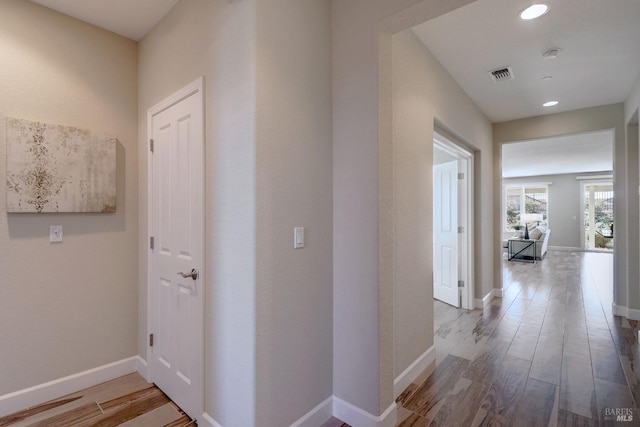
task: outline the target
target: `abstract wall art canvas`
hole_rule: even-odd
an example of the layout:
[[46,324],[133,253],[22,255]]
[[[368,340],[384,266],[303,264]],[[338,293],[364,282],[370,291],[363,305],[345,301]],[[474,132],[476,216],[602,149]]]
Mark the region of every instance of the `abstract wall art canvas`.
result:
[[7,211],[15,213],[30,212],[34,213],[63,212],[116,212],[116,139],[110,136],[72,127],[44,123],[12,118],[7,118]]

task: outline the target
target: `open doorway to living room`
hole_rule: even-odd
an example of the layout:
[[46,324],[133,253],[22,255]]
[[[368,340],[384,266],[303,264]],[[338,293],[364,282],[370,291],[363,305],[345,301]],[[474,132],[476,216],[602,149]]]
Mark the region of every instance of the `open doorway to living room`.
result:
[[613,150],[614,132],[610,129],[572,134],[502,144],[502,236],[504,253],[508,252],[508,239],[530,237],[532,229],[539,230],[534,236],[543,239],[536,243],[537,259],[544,259],[547,251],[561,250],[568,251],[600,250],[613,251]]

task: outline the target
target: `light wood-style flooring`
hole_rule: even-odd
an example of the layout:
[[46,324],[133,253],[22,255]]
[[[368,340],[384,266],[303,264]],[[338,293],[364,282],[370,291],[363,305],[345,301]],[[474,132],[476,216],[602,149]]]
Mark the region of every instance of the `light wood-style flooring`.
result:
[[[549,252],[544,259],[536,264],[504,261],[503,275],[504,295],[502,299],[495,298],[484,310],[458,310],[436,301],[435,340],[437,358],[435,371],[425,373],[399,397],[399,426],[481,426],[485,425],[570,426],[614,425],[611,409],[634,411],[640,398],[639,373],[635,370],[639,350],[637,337],[638,323],[612,315],[613,255],[604,253],[558,252]],[[630,412],[635,421],[615,425],[637,425],[640,412]]]
[[[590,253],[553,251],[537,264],[503,261],[504,297],[494,299],[482,310],[471,311],[456,309],[438,301],[434,301],[436,363],[420,375],[397,400],[399,427],[450,426],[623,426],[640,425],[640,411],[634,410],[640,401],[640,372],[636,365],[640,351],[637,336],[639,323],[612,315],[612,295],[613,257],[611,253]],[[632,409],[633,422],[614,421],[606,409]],[[322,427],[350,427],[335,418]]]
[[[571,426],[640,425],[640,411],[635,410],[640,398],[640,372],[636,366],[640,350],[637,338],[639,323],[612,315],[613,255],[605,253],[549,252],[543,260],[535,264],[503,261],[504,298],[495,298],[482,310],[462,310],[434,301],[436,363],[420,375],[398,399],[398,427],[448,426]],[[0,426],[160,426],[181,427],[195,424],[157,388],[147,383],[137,374],[127,376],[0,419]],[[610,414],[616,410],[632,411],[633,422],[614,422]],[[350,427],[335,418],[325,423],[323,427]]]
[[129,427],[148,427],[152,426],[175,427],[195,426],[195,423],[155,386],[146,382],[140,375],[134,373],[117,379],[28,409],[5,417],[0,417],[0,426],[25,427],[64,427],[68,426],[81,427],[97,426],[102,427],[120,426]]

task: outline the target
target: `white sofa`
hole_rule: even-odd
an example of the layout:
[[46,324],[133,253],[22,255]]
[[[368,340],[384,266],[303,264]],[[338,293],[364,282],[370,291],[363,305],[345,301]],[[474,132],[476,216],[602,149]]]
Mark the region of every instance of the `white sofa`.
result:
[[[536,247],[536,259],[542,259],[547,251],[549,236],[551,230],[543,227],[537,227],[529,231],[529,235],[531,240],[536,240],[535,249]],[[505,253],[508,249],[508,240],[511,236],[503,237],[502,244],[502,249]]]

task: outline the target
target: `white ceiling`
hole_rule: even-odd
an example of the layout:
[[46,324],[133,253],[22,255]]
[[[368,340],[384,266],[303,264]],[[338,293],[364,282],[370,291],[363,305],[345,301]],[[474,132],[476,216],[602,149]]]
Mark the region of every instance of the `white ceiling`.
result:
[[[624,102],[640,73],[640,0],[543,0],[551,6],[549,12],[537,20],[521,21],[517,14],[534,0],[478,0],[473,3],[418,26],[412,30],[493,123],[602,105]],[[613,170],[611,130],[588,134],[572,135],[503,145],[503,177],[511,177]],[[509,65],[516,77],[512,80],[494,83],[488,72]],[[541,53],[550,48],[562,49],[556,59],[544,59]],[[559,100],[559,106],[543,108],[542,103],[551,99]],[[551,80],[541,80],[546,76],[552,76]]]
[[105,29],[138,42],[179,0],[30,0],[33,2]]
[[[544,0],[550,7],[549,13],[535,20],[522,22],[517,14],[534,0],[480,0],[415,27],[414,31],[432,53],[493,123],[545,114],[624,102],[640,73],[640,0]],[[492,81],[488,72],[504,66],[512,66],[515,79],[498,83]],[[542,52],[553,47],[562,49],[555,60],[542,59]],[[557,99],[561,104],[551,108],[542,108],[542,103],[550,99]],[[551,75],[553,79],[542,81],[542,77]]]
[[[478,0],[466,6],[417,26],[413,30],[444,67],[493,123],[601,105],[623,102],[640,74],[640,0],[543,0],[552,7],[546,15],[534,21],[521,21],[516,15],[534,0]],[[506,158],[503,164],[505,176],[520,176],[600,170],[611,170],[611,146],[602,143],[602,133],[590,135],[570,136],[503,146]],[[36,3],[103,28],[138,42],[179,0],[30,0]],[[489,75],[489,71],[506,66],[512,66],[515,79],[494,84]],[[561,48],[560,54],[556,60],[543,60],[541,52],[553,47]],[[559,106],[544,109],[541,104],[550,99],[560,100]],[[532,170],[533,164],[539,164],[542,169]],[[608,149],[608,161],[602,159]],[[541,80],[545,76],[553,76],[550,80]]]
[[[534,0],[478,0],[468,5],[414,27],[414,31],[434,55],[492,122],[496,122],[588,107],[623,102],[640,72],[640,0],[545,0],[551,7],[549,12],[537,20],[521,21],[517,14]],[[137,41],[141,39],[179,0],[30,0],[37,3]],[[512,66],[516,79],[494,84],[487,72],[504,66]],[[542,59],[542,51],[553,47],[562,49],[556,60]],[[559,100],[560,105],[544,110],[541,103],[551,98]],[[541,81],[541,77],[552,75],[552,80]]]
[[614,135],[613,130],[600,131],[560,136],[551,138],[539,139],[502,145],[502,169],[504,178],[573,173],[600,172],[609,172],[613,170],[613,143]]

